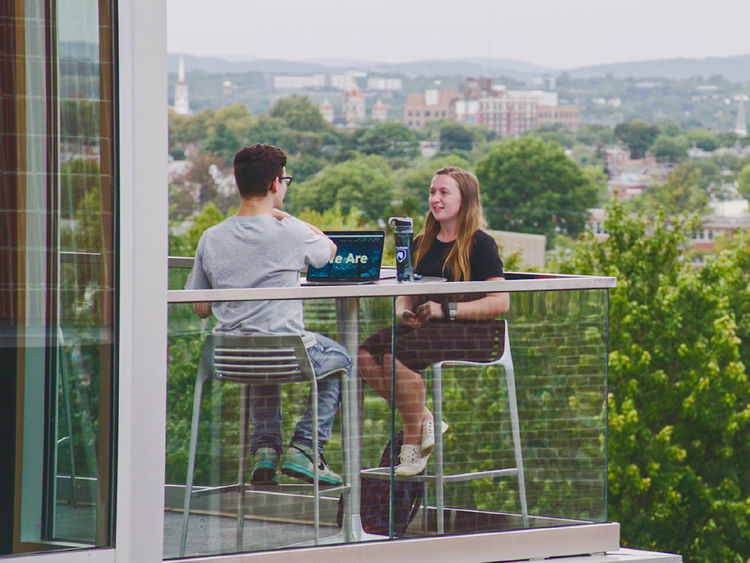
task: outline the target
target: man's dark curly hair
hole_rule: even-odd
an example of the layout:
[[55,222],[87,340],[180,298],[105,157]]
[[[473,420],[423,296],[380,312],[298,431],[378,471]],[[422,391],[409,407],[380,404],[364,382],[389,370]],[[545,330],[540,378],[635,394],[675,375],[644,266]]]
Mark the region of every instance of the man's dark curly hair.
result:
[[256,144],[245,148],[237,152],[234,158],[234,175],[240,193],[243,198],[252,197],[265,197],[275,179],[282,175],[283,169],[287,161],[287,157],[284,151],[278,147],[267,144]]

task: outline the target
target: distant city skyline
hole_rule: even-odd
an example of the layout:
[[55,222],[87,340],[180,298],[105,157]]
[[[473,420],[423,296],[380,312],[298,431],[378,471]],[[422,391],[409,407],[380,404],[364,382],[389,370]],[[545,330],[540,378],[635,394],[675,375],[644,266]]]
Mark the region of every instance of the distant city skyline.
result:
[[750,54],[750,43],[745,27],[750,15],[749,0],[680,1],[676,0],[527,0],[522,3],[493,0],[464,0],[460,2],[403,0],[276,0],[272,3],[241,0],[213,0],[209,3],[196,0],[167,0],[168,52],[207,56],[294,60],[329,59],[362,59],[381,62],[405,62],[429,59],[449,59],[472,57],[490,60],[513,59],[559,70],[599,64],[671,58],[700,58]]

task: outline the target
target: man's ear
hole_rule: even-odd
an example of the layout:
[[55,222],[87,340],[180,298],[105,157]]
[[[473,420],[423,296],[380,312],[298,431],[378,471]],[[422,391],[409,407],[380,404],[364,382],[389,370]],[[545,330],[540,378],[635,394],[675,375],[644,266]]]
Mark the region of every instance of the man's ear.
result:
[[276,184],[278,179],[279,178],[274,178],[274,179],[271,183],[270,187],[269,188],[269,192],[274,194],[278,192],[278,189]]

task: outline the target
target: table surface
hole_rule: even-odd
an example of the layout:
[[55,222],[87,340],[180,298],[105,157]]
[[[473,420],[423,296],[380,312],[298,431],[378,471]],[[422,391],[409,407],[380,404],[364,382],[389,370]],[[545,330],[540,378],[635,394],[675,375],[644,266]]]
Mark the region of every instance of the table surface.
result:
[[[508,279],[500,281],[451,282],[427,280],[399,283],[392,277],[368,284],[304,285],[296,287],[257,288],[235,289],[212,289],[192,290],[178,289],[168,290],[168,303],[189,303],[199,301],[216,301],[331,298],[370,297],[408,295],[492,292],[546,291],[608,289],[616,287],[617,280],[613,277],[536,273],[524,273],[506,272]],[[177,267],[189,267],[187,258],[183,264],[170,257],[170,265]],[[390,269],[385,267],[383,272],[388,274]]]

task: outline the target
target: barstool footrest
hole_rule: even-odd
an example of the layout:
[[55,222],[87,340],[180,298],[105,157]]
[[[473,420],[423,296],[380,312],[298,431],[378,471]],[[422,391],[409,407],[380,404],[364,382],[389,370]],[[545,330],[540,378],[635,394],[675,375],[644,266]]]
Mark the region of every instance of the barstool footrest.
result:
[[[518,468],[505,468],[485,471],[443,475],[443,483],[471,481],[471,480],[518,475]],[[386,480],[390,479],[390,468],[371,468],[361,470],[361,475],[381,480]],[[400,481],[423,482],[430,483],[436,481],[436,475],[426,475],[402,476],[394,476],[395,480]]]

